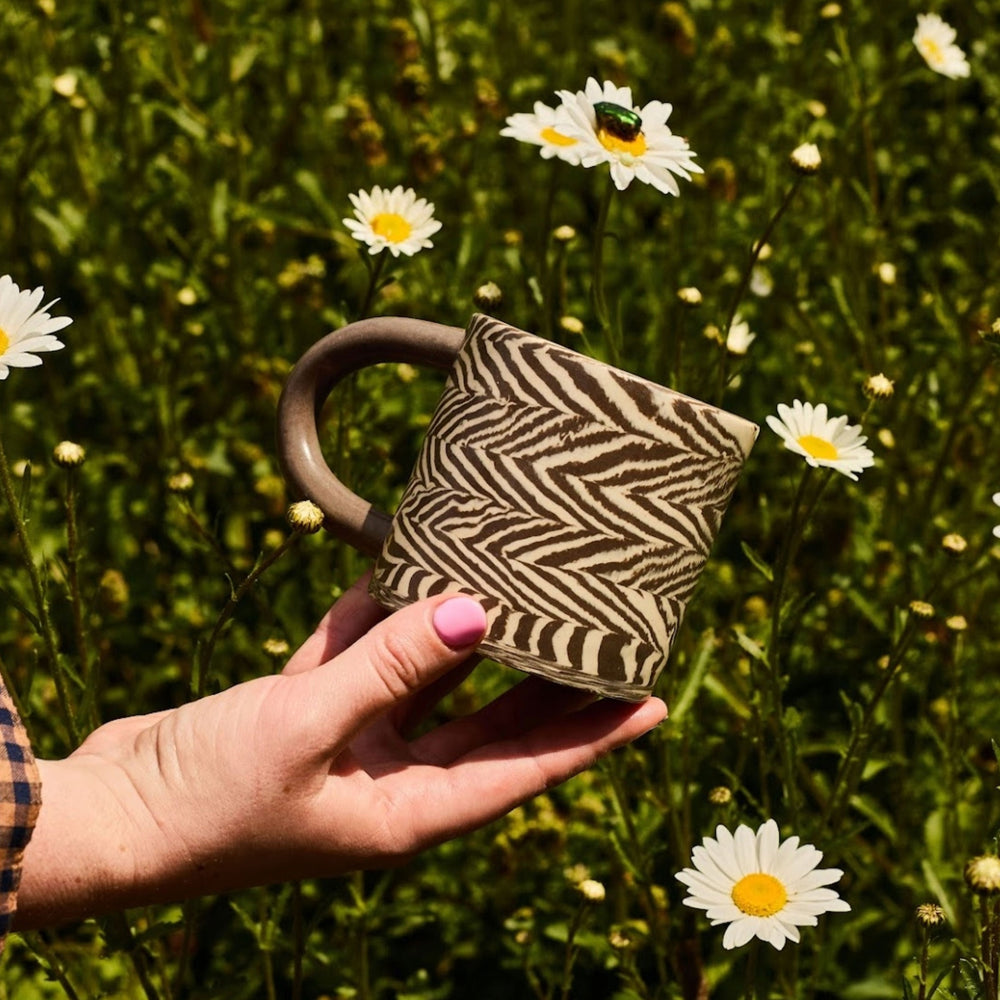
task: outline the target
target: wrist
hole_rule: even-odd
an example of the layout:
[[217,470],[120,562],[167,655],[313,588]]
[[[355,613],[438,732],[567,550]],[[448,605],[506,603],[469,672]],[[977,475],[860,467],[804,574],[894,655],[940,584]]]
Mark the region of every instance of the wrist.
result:
[[63,923],[134,905],[141,899],[142,868],[136,848],[150,832],[141,829],[125,804],[130,793],[127,776],[114,765],[96,757],[75,755],[60,761],[38,761],[44,797],[33,836],[25,851],[15,930],[27,930]]

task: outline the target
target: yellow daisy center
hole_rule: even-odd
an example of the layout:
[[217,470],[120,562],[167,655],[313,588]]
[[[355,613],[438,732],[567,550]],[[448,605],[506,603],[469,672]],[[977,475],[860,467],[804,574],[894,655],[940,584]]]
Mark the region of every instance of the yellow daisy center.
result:
[[805,434],[797,438],[797,442],[812,458],[824,460],[836,460],[839,456],[838,450],[832,443],[827,440],[811,434]]
[[412,226],[405,218],[397,213],[383,212],[375,215],[371,221],[371,228],[374,233],[392,243],[401,243],[411,236]]
[[732,900],[739,910],[746,914],[758,917],[770,917],[782,910],[788,901],[787,893],[783,884],[774,876],[764,873],[754,873],[743,877],[733,887],[731,893]]
[[640,131],[633,139],[622,139],[603,128],[597,130],[597,138],[606,149],[614,153],[626,153],[636,157],[644,154],[647,148],[644,136]]
[[553,145],[562,146],[571,146],[576,144],[577,140],[573,138],[566,136],[559,132],[553,126],[549,126],[542,129],[540,134],[542,139]]
[[930,63],[941,63],[943,59],[943,51],[937,42],[930,38],[924,38],[921,42],[921,51],[926,60]]
[[0,355],[5,354],[11,344],[8,336],[1,326],[0,329]]

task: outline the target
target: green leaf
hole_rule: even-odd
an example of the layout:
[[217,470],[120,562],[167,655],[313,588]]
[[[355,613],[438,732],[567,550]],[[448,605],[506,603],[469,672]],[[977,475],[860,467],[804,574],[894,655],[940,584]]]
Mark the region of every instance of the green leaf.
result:
[[764,663],[768,662],[766,653],[761,645],[749,636],[740,628],[734,628],[732,632],[742,650],[754,659]]
[[8,603],[16,609],[29,621],[36,632],[41,632],[41,627],[38,618],[26,607],[22,601],[4,587],[0,586],[0,596]]
[[772,569],[762,556],[745,541],[741,541],[741,548],[744,554],[751,563],[761,574],[768,582],[773,582],[774,577]]

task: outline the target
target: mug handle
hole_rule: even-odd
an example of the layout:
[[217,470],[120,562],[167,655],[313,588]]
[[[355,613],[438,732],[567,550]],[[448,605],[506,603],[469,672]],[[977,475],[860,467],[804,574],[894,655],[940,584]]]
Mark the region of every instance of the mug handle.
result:
[[407,317],[376,317],[352,323],[318,340],[294,366],[283,388],[277,411],[277,448],[283,473],[293,490],[317,504],[325,515],[324,528],[368,556],[377,555],[391,525],[391,517],[349,489],[333,474],[322,455],[317,423],[323,405],[334,386],[350,373],[373,364],[391,362],[425,365],[441,370],[449,370],[465,340],[464,329]]

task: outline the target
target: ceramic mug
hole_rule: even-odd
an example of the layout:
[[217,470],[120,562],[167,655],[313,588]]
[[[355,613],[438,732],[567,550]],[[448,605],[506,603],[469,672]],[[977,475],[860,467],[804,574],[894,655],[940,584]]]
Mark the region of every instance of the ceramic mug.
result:
[[[477,651],[506,665],[615,698],[638,701],[649,694],[666,663],[669,649],[759,428],[747,420],[483,315],[474,315],[466,330],[405,318],[366,319],[330,334],[312,347],[290,373],[278,407],[278,446],[283,470],[292,487],[322,508],[330,532],[376,558],[370,590],[382,605],[392,610],[439,592],[461,592],[479,598],[487,612],[488,632]],[[424,364],[450,372],[407,487],[394,517],[373,508],[334,477],[321,454],[316,416],[334,384],[350,372],[379,361]]]

